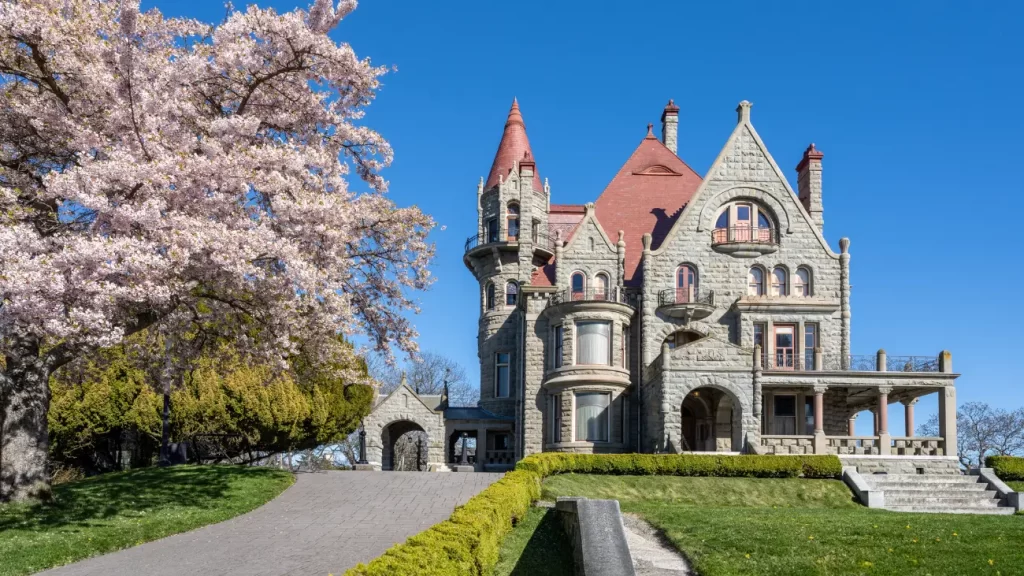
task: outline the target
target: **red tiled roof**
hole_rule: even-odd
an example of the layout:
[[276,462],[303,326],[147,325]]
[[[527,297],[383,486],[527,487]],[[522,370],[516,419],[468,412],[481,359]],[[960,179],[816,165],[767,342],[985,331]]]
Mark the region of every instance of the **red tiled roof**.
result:
[[643,247],[642,236],[646,233],[652,233],[652,249],[658,248],[686,204],[702,182],[702,178],[657,139],[649,128],[648,133],[596,201],[596,216],[609,237],[616,238],[619,230],[623,230],[626,244],[625,267],[625,285],[641,285],[642,273],[639,269]]
[[[507,179],[509,173],[517,163],[523,161],[524,157],[532,160],[533,156],[527,136],[524,122],[516,99],[514,99],[504,127],[504,131],[485,185],[485,190],[497,185],[500,178]],[[533,190],[542,191],[541,181],[538,172],[535,168],[533,178]]]

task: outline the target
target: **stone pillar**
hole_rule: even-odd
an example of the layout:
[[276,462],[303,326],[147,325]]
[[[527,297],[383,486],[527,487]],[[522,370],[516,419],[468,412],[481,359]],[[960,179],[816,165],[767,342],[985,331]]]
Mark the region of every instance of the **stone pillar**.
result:
[[953,373],[952,365],[951,352],[945,350],[940,353],[939,358],[939,371],[943,373]]
[[914,405],[918,402],[918,398],[916,398],[904,402],[905,412],[905,433],[907,437],[914,437]]
[[887,355],[885,349],[878,349],[876,356],[876,371],[883,372],[887,371]]
[[677,141],[678,117],[679,107],[674,104],[673,100],[670,99],[663,112],[661,117],[662,125],[662,139],[663,143],[673,154],[677,154]]
[[939,419],[940,435],[944,440],[944,455],[957,456],[957,451],[956,391],[953,386],[946,386],[943,390],[939,392]]
[[814,386],[814,398],[813,402],[814,414],[814,438],[813,442],[815,454],[825,454],[827,451],[827,439],[824,430],[824,406],[823,397],[827,388],[823,386]]
[[880,455],[889,455],[891,447],[891,437],[888,430],[888,396],[891,389],[887,387],[880,387],[878,391],[878,433],[879,451]]
[[756,424],[753,428],[753,433],[747,436],[747,440],[750,445],[742,447],[745,450],[753,450],[756,454],[761,448],[761,433],[764,426],[762,415],[763,392],[761,380],[762,374],[762,368],[761,357],[762,351],[760,345],[754,346],[753,363],[753,372],[752,376],[753,388],[752,415]]
[[814,361],[813,369],[816,371],[820,371],[824,369],[824,361],[823,350],[820,346],[814,349],[813,356],[813,363]]
[[859,414],[854,414],[849,418],[848,423],[848,436],[856,436],[855,422]]
[[809,214],[813,222],[819,231],[823,231],[822,179],[822,162],[823,155],[812,142],[805,151],[802,159],[796,169],[798,176],[798,198]]
[[841,252],[840,256],[841,308],[841,368],[848,371],[849,367],[851,345],[850,336],[851,313],[850,306],[850,259],[849,248],[850,242],[849,238],[840,238],[840,244]]

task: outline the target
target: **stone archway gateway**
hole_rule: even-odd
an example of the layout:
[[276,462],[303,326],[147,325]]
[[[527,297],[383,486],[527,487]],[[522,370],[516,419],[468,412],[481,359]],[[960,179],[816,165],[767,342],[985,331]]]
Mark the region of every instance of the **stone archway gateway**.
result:
[[712,387],[701,387],[692,391],[685,397],[681,407],[681,449],[685,451],[708,452],[739,452],[742,446],[740,403],[728,392]]
[[382,457],[382,469],[398,471],[424,471],[428,469],[430,438],[428,433],[417,423],[405,420],[400,420],[391,423],[384,427],[381,433]]

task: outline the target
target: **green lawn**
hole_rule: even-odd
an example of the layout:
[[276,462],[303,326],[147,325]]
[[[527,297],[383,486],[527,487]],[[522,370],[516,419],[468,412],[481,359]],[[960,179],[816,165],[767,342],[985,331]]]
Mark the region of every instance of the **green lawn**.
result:
[[0,506],[0,576],[21,575],[127,547],[224,520],[256,508],[278,495],[293,482],[293,476],[285,471],[222,465],[218,466],[177,466],[170,468],[149,468],[105,475],[55,486],[53,503],[38,505],[12,504]]
[[559,523],[556,510],[544,508],[531,508],[526,515],[509,534],[502,543],[498,563],[495,569],[495,576],[566,576],[573,574],[573,563],[571,547]]
[[1024,492],[1024,481],[1009,481],[1005,483],[1012,489],[1017,492]]
[[638,513],[658,528],[692,560],[702,576],[742,575],[928,574],[935,575],[988,574],[1024,574],[1024,517],[914,514],[869,510],[853,502],[850,491],[839,481],[823,480],[598,476],[569,474],[551,477],[544,482],[544,499],[570,495],[618,499],[624,511]]

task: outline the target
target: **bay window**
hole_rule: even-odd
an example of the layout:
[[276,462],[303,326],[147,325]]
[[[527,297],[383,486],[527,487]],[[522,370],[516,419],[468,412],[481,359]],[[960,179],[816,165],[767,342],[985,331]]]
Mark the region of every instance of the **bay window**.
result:
[[599,442],[607,442],[609,438],[610,410],[610,400],[612,396],[608,393],[594,392],[576,393],[575,437],[576,441]]
[[576,365],[610,365],[611,322],[605,321],[581,321],[576,323]]

